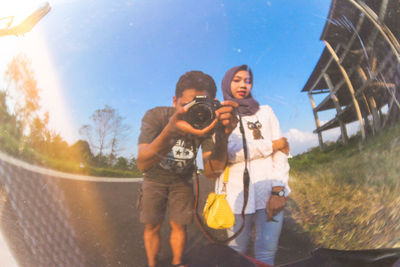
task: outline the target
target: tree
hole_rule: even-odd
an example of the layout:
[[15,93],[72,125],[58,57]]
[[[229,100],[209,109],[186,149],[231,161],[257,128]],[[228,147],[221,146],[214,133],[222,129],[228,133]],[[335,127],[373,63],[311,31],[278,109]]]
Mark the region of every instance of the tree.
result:
[[129,168],[130,170],[134,170],[134,171],[138,170],[137,165],[137,161],[134,155],[133,154],[129,162]]
[[59,133],[49,130],[48,126],[49,120],[49,113],[43,111],[40,102],[40,89],[34,74],[31,62],[27,56],[21,53],[13,58],[8,65],[5,73],[8,84],[6,90],[0,94],[0,100],[2,108],[1,114],[4,110],[13,114],[10,118],[14,118],[16,126],[14,128],[19,130],[19,135],[15,134],[15,136],[19,137],[18,142],[19,150],[26,148],[31,148],[54,159],[56,158],[65,160],[69,158],[69,146],[63,139]]
[[8,110],[7,103],[7,95],[6,91],[0,91],[0,129],[2,129],[2,134],[3,132],[7,133],[17,139],[19,139],[20,135],[19,136],[21,127],[17,120],[15,115],[10,114]]
[[45,122],[46,118],[41,118],[40,109],[41,109],[40,104],[39,88],[34,73],[31,62],[26,55],[21,53],[14,57],[7,66],[6,75],[6,80],[8,83],[7,96],[12,104],[13,110],[16,115],[17,119],[21,123],[23,132],[30,132],[33,123],[38,123],[38,120],[43,120],[42,123],[47,124]]
[[1,150],[14,154],[18,153],[18,149],[19,149],[18,145],[21,138],[21,124],[17,121],[16,116],[9,113],[6,101],[7,96],[6,91],[0,91],[0,142]]
[[[49,131],[47,127],[49,120],[49,115],[46,111],[44,118],[42,119],[38,117],[35,117],[32,121],[30,127],[29,143],[30,143],[32,147],[38,151],[45,152],[43,151],[47,148],[46,147],[52,140],[55,136],[52,136],[51,132]],[[60,136],[57,138],[61,138]]]
[[128,160],[126,158],[122,157],[118,157],[116,164],[115,163],[114,168],[122,170],[128,170],[129,168],[128,164]]
[[[9,122],[7,130],[10,131],[9,139],[15,141],[14,146],[18,151],[22,151],[27,145],[41,152],[46,152],[51,141],[52,137],[50,131],[48,130],[49,114],[41,110],[40,101],[40,89],[36,80],[30,59],[25,54],[21,53],[11,59],[7,66],[5,74],[5,78],[7,85],[4,91],[1,95],[2,109],[6,111],[10,116],[8,120],[14,120]],[[2,112],[3,116],[6,113]]]
[[60,134],[54,132],[50,133],[49,131],[47,139],[48,138],[50,138],[50,140],[46,141],[45,146],[45,150],[44,152],[48,155],[54,158],[62,159],[66,160],[70,160],[72,156],[71,155],[71,150],[68,144],[62,137]]
[[116,154],[122,150],[122,144],[130,127],[123,123],[123,117],[121,117],[115,109],[105,104],[104,108],[95,110],[95,111],[90,117],[92,124],[88,124],[84,125],[80,128],[80,134],[86,138],[90,145],[93,151],[97,151],[96,155],[110,155],[110,158],[116,159]]
[[85,163],[91,163],[94,157],[90,148],[90,146],[88,142],[84,140],[79,140],[70,147],[73,160],[78,162],[82,161]]

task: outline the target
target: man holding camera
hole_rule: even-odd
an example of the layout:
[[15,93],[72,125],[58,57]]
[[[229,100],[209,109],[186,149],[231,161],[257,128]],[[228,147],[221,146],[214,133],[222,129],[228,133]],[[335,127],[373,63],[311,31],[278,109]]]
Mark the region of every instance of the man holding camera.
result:
[[[227,158],[227,141],[230,134],[237,125],[237,120],[233,110],[238,104],[232,101],[223,101],[222,106],[213,104],[216,93],[216,86],[214,81],[210,76],[199,71],[190,71],[181,76],[176,86],[176,91],[173,100],[173,107],[158,107],[148,110],[142,120],[141,132],[139,138],[137,166],[144,174],[144,181],[142,187],[141,212],[140,217],[141,222],[145,224],[144,237],[148,266],[157,266],[156,258],[160,245],[160,229],[167,206],[169,211],[171,231],[170,238],[170,243],[173,256],[172,261],[172,266],[183,266],[182,259],[186,237],[186,230],[185,225],[191,223],[193,218],[193,197],[192,177],[194,169],[194,163],[200,144],[202,148],[205,175],[211,178],[217,177],[224,169]],[[195,106],[200,111],[188,112]],[[201,105],[196,101],[202,101]]]

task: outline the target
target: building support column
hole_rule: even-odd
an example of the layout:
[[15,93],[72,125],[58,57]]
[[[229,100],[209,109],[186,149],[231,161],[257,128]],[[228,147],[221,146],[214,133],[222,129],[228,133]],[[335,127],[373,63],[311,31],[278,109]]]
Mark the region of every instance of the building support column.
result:
[[[364,120],[367,136],[369,133],[369,131],[372,132],[372,135],[375,135],[376,133],[373,123],[374,122],[369,119],[370,115],[373,116],[371,110],[370,106],[364,91],[360,93],[363,100],[365,108],[367,109],[368,113],[364,115]],[[361,89],[364,90],[365,90],[365,88]],[[373,120],[373,117],[372,119]]]
[[355,96],[355,92],[353,86],[347,73],[343,66],[341,64],[337,55],[330,44],[325,39],[324,42],[327,48],[334,60],[337,64],[345,80],[350,93],[352,98],[353,103],[356,113],[358,119],[360,123],[360,128],[361,132],[362,140],[365,140],[366,138],[364,122],[362,117],[359,105],[357,100]]
[[311,104],[314,116],[317,129],[318,138],[320,149],[323,150],[323,143],[322,134],[319,130],[320,126],[320,124],[318,116],[316,109],[315,101],[314,100],[312,96],[311,91],[309,91],[308,94]]
[[[335,106],[337,113],[337,115],[340,114],[341,110],[340,104],[337,97],[334,93],[334,86],[328,74],[325,73],[324,76],[325,81],[327,84],[329,88],[330,92],[330,96]],[[347,131],[345,123],[338,117],[336,118],[339,120],[339,124],[341,129],[342,142],[345,144],[349,143],[348,142],[348,138]]]
[[368,99],[369,107],[370,105],[372,113],[373,121],[373,125],[375,132],[379,133],[381,130],[381,121],[380,116],[378,112],[376,102],[373,96],[370,96]]
[[[366,101],[372,115],[373,123],[373,128],[374,134],[380,132],[382,124],[381,120],[381,116],[378,111],[377,109],[377,105],[374,97],[372,96],[367,97],[364,93],[364,97],[366,97]],[[371,81],[369,81],[367,76],[363,69],[359,66],[358,68],[358,72],[360,76],[364,81],[364,83],[368,83]],[[374,56],[372,63],[373,67],[371,72],[376,73],[375,68],[376,70],[376,59]]]

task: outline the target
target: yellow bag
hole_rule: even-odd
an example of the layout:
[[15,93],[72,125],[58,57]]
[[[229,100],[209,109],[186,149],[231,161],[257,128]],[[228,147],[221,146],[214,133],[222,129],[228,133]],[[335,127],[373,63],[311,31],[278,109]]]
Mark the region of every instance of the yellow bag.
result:
[[228,165],[225,170],[223,184],[223,188],[222,190],[223,194],[217,194],[213,192],[209,194],[203,211],[203,216],[208,227],[215,229],[224,229],[229,228],[233,226],[235,222],[235,218],[231,208],[229,204],[226,199],[226,185],[228,181],[229,169]]

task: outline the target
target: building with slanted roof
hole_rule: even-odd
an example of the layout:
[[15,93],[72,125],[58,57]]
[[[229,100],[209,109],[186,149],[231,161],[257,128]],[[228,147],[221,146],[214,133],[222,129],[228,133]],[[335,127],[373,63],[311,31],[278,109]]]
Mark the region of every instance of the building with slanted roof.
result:
[[[322,132],[340,126],[342,142],[346,144],[348,138],[346,125],[355,121],[359,122],[361,135],[363,140],[370,134],[375,134],[385,127],[400,119],[400,95],[399,91],[400,81],[400,0],[332,0],[329,14],[320,39],[325,43],[325,47],[316,66],[302,90],[308,93],[315,119],[316,125],[314,132],[318,134],[320,147],[323,148]],[[320,123],[318,112],[336,110],[335,116],[324,124]],[[323,94],[322,101],[317,103],[313,97],[318,94]]]

